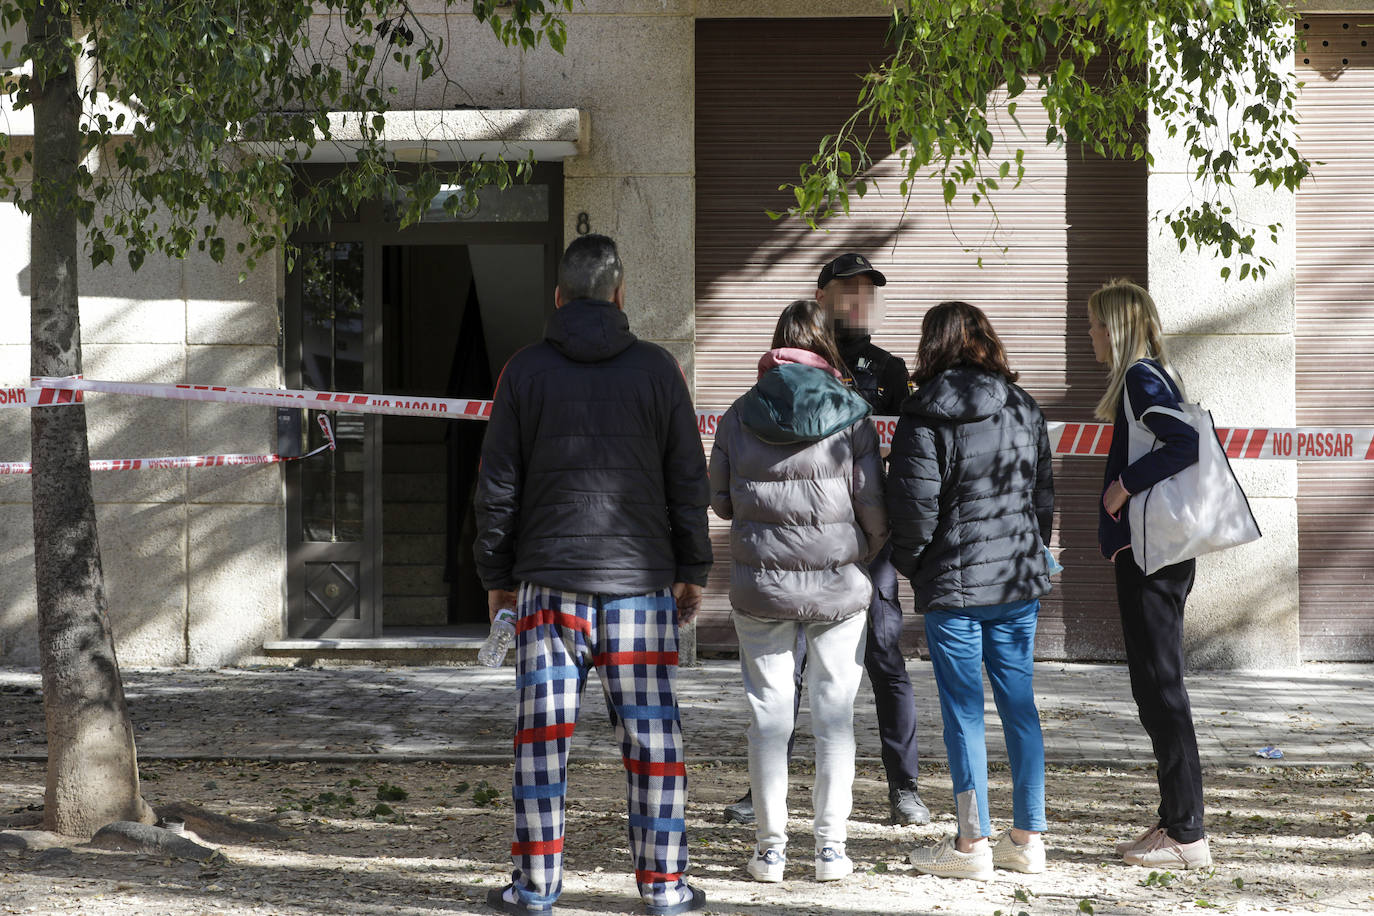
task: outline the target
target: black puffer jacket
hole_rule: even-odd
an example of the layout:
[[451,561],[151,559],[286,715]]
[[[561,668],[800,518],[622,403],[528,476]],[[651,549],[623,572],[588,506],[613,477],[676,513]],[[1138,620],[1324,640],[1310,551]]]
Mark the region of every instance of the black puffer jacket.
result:
[[994,374],[964,367],[951,369],[926,382],[904,402],[890,453],[887,498],[894,566],[912,581],[918,611],[987,606],[1040,597],[1051,589],[1042,548],[1052,530],[1053,484],[1050,447],[1044,417],[1034,400],[1022,389]]
[[710,460],[713,510],[722,518],[732,520],[730,600],[734,610],[758,618],[834,622],[869,609],[873,588],[867,567],[887,538],[878,436],[866,401],[821,368],[793,364],[771,369],[725,413],[718,428]]
[[711,562],[706,509],[709,495],[704,452],[685,380],[674,358],[662,347],[638,340],[629,330],[626,316],[611,303],[579,299],[557,309],[547,324],[544,341],[519,351],[503,370],[484,443],[475,500],[478,533],[474,550],[479,574],[486,588],[512,588],[523,581],[565,590],[618,595],[648,593],[678,581],[704,585]]

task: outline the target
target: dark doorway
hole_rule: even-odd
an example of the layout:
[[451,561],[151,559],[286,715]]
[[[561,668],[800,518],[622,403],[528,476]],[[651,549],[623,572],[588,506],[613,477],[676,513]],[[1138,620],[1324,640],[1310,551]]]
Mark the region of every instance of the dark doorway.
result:
[[[516,349],[539,338],[551,301],[544,289],[544,246],[543,245],[385,246],[382,251],[385,366],[383,383],[386,394],[490,399],[501,366]],[[485,425],[476,421],[389,417],[384,420],[382,497],[384,561],[382,566],[384,627],[428,628],[486,622],[486,595],[473,569],[472,548],[475,530],[471,501]]]
[[[289,388],[477,398],[488,398],[501,368],[516,350],[539,339],[553,304],[556,262],[562,247],[561,169],[552,165],[537,168],[531,184],[483,191],[477,213],[453,219],[436,206],[425,220],[402,231],[384,206],[363,207],[355,217],[295,237],[302,253],[288,278],[284,323],[284,374]],[[485,596],[473,570],[471,496],[484,429],[482,421],[378,416],[332,413],[339,450],[287,467],[287,636],[294,638],[366,638],[387,635],[440,635],[455,626],[486,624]],[[312,417],[284,409],[278,419],[284,453],[312,448],[323,436]]]

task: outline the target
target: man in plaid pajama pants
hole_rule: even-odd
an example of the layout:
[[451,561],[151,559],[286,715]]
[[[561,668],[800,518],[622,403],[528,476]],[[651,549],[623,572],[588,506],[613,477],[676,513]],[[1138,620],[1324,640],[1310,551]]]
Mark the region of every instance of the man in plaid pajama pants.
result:
[[540,343],[519,352],[502,372],[484,445],[475,503],[479,530],[475,553],[491,608],[516,607],[517,710],[511,883],[488,894],[489,905],[511,914],[549,914],[561,891],[568,750],[588,673],[596,668],[615,720],[627,775],[628,829],[637,883],[647,914],[665,916],[702,908],[706,897],[683,878],[688,862],[685,832],[686,776],[675,689],[679,624],[695,617],[711,558],[706,516],[709,495],[702,447],[684,377],[669,353],[630,334],[623,312],[623,269],[612,240],[590,234],[571,243],[560,266],[555,312]]

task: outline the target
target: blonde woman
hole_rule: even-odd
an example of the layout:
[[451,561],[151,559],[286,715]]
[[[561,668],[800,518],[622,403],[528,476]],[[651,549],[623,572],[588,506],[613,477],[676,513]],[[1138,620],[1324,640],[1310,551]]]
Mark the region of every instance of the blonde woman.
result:
[[[1193,584],[1195,561],[1189,560],[1145,575],[1133,557],[1127,504],[1132,497],[1198,461],[1197,430],[1159,407],[1177,412],[1183,393],[1167,357],[1157,307],[1146,289],[1124,280],[1113,280],[1092,294],[1088,300],[1089,328],[1095,359],[1109,367],[1107,389],[1094,411],[1099,419],[1115,423],[1099,510],[1099,540],[1103,554],[1114,562],[1117,593],[1132,689],[1142,724],[1152,740],[1161,798],[1157,821],[1139,837],[1116,847],[1127,863],[1151,868],[1192,869],[1212,864],[1204,829],[1201,769],[1189,699],[1184,683],[1183,623],[1185,602]],[[1130,463],[1128,456],[1129,424],[1141,422],[1159,439],[1161,446]]]

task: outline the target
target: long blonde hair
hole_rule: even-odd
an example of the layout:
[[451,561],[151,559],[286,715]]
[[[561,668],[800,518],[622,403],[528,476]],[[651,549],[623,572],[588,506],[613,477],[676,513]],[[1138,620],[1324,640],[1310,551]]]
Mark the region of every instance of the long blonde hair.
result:
[[1108,422],[1114,422],[1117,408],[1121,401],[1127,370],[1141,358],[1154,359],[1182,386],[1168,359],[1158,312],[1152,297],[1144,288],[1124,279],[1112,279],[1090,295],[1088,302],[1089,315],[1107,327],[1110,339],[1111,357],[1107,387],[1094,412],[1096,418]]

